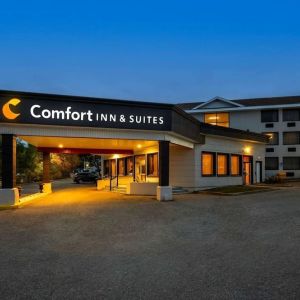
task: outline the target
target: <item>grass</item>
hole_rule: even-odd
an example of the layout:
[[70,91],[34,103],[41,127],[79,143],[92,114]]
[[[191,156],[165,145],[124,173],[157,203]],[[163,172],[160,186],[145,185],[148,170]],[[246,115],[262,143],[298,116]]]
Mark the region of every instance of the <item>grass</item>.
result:
[[244,185],[238,185],[234,186],[231,186],[219,187],[206,190],[204,191],[211,192],[222,193],[226,194],[239,193],[256,192],[257,191],[269,190],[269,188],[265,187],[248,186]]

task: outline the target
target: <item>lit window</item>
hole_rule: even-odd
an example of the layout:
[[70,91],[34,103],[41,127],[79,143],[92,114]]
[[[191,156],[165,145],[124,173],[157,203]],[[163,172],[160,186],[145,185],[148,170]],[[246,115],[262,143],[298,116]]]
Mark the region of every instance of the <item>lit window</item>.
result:
[[224,154],[218,154],[217,157],[217,174],[220,175],[228,175],[228,155]]
[[158,153],[153,153],[155,154],[148,154],[147,157],[147,175],[150,176],[158,176]]
[[128,175],[132,176],[133,174],[133,157],[127,157],[126,160],[126,175]]
[[123,158],[121,159],[119,159],[118,162],[118,175],[122,175],[121,176],[125,175],[125,159]]
[[204,118],[204,122],[209,124],[214,125],[226,127],[229,127],[229,113],[205,113]]
[[207,176],[213,176],[214,174],[214,154],[212,153],[202,153],[202,175]]
[[231,155],[231,175],[236,176],[240,175],[240,156],[236,155]]

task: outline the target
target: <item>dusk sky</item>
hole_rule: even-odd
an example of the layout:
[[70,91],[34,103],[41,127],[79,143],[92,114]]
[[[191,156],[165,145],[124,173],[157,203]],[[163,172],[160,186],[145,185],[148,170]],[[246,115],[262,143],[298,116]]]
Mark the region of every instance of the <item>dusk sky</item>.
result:
[[210,99],[218,95],[228,99],[255,97],[300,95],[300,1],[190,1],[156,1],[32,1],[28,1],[1,1],[0,16],[0,89],[4,89],[77,95],[176,103]]

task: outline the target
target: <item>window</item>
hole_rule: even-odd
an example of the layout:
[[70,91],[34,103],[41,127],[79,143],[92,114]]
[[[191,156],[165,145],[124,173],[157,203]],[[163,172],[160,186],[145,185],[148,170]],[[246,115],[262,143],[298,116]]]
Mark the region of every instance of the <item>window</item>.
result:
[[220,176],[228,175],[228,155],[226,154],[217,154],[217,174]]
[[279,168],[279,161],[278,157],[266,157],[265,160],[265,169],[268,170],[278,170]]
[[229,127],[229,113],[205,113],[204,116],[204,122],[209,124],[214,125],[226,127]]
[[266,123],[265,126],[267,128],[273,128],[274,126],[274,124],[272,123]]
[[283,144],[286,145],[295,145],[300,144],[300,132],[283,132]]
[[126,175],[131,175],[129,176],[133,175],[133,157],[126,157]]
[[279,143],[279,137],[278,132],[265,132],[264,134],[268,136],[269,138],[269,143],[267,144],[272,145],[278,145]]
[[266,148],[266,152],[274,152],[274,148]]
[[283,169],[286,170],[300,170],[300,157],[283,157]]
[[202,152],[202,175],[205,176],[214,176],[215,174],[215,169],[214,164],[215,158],[214,160],[215,155],[214,153],[204,152]]
[[158,153],[153,153],[155,154],[148,154],[147,157],[147,175],[150,176],[158,176]]
[[124,176],[125,174],[125,158],[121,158],[123,159],[119,159],[118,162],[118,175]]
[[110,162],[109,160],[104,160],[104,176],[109,176]]
[[240,169],[241,159],[239,155],[231,155],[231,175],[236,176],[241,175]]
[[261,113],[261,122],[278,122],[278,110],[262,110]]
[[284,109],[283,112],[283,121],[300,121],[300,109]]

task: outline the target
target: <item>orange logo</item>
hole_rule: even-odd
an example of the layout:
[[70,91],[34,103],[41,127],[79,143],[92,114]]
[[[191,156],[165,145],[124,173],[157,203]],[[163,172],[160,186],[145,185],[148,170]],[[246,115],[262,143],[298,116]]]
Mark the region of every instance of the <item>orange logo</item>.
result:
[[20,114],[21,113],[15,113],[11,110],[10,105],[14,106],[14,107],[18,105],[18,104],[22,101],[16,98],[12,98],[12,99],[7,102],[7,103],[3,105],[2,109],[3,115],[4,115],[6,119],[13,120],[17,118]]

